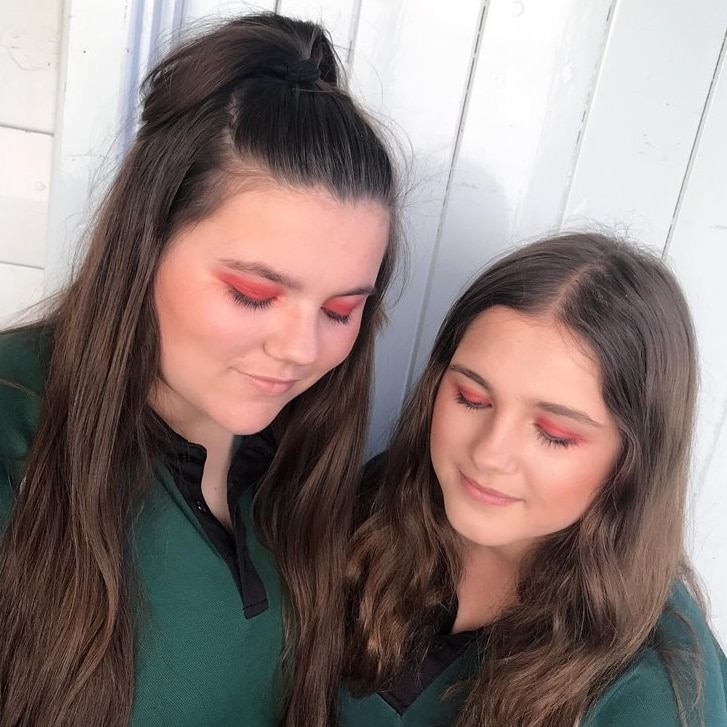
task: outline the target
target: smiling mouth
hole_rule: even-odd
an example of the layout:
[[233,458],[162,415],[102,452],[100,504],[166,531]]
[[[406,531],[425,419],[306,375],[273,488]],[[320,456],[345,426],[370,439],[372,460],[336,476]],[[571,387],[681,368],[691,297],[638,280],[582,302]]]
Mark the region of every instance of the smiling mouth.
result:
[[280,379],[258,376],[250,374],[245,374],[253,386],[258,390],[265,394],[276,395],[287,393],[298,381],[298,379]]
[[460,473],[461,480],[465,490],[472,498],[479,502],[497,506],[504,506],[516,503],[522,499],[509,496],[499,491],[484,487]]

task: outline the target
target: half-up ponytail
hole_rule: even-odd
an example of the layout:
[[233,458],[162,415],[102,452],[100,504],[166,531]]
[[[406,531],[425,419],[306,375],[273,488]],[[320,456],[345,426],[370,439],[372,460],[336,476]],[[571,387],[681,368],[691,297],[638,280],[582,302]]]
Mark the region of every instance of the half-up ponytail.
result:
[[[394,172],[385,144],[364,114],[339,85],[342,74],[330,44],[320,26],[271,15],[242,17],[182,46],[160,63],[143,84],[145,99],[140,130],[97,216],[84,264],[45,322],[53,338],[37,431],[23,465],[24,482],[2,541],[0,568],[0,727],[126,727],[131,717],[134,687],[134,647],[128,590],[134,567],[126,558],[129,525],[150,484],[157,439],[147,399],[159,369],[159,341],[152,292],[156,269],[168,242],[182,228],[211,214],[228,196],[262,179],[305,189],[323,189],[339,200],[374,200],[392,212],[392,235],[376,283],[380,295],[367,302],[353,355],[288,408],[280,450],[255,504],[258,525],[277,557],[288,589],[288,653],[294,653],[300,677],[289,706],[288,723],[324,727],[332,711],[330,684],[339,660],[342,605],[330,585],[339,582],[353,487],[366,429],[374,334],[384,318],[381,300],[391,277],[395,257],[397,192]],[[318,64],[320,79],[290,82],[290,69],[307,58]],[[329,653],[314,653],[310,645],[323,628],[322,609],[327,615]]]

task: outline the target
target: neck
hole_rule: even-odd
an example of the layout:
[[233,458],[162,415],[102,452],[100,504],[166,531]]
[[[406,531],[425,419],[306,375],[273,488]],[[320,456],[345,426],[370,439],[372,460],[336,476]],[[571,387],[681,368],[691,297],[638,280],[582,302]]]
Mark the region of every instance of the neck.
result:
[[223,428],[213,420],[184,401],[162,382],[157,382],[149,396],[149,404],[152,408],[172,429],[191,443],[202,445],[208,451],[208,458],[218,456],[222,452],[229,453],[233,439],[233,434]]
[[497,549],[466,543],[464,550],[464,568],[457,588],[458,604],[458,612],[453,628],[453,632],[477,629],[492,622],[510,605],[516,601],[517,580],[521,558],[511,553],[504,553]]

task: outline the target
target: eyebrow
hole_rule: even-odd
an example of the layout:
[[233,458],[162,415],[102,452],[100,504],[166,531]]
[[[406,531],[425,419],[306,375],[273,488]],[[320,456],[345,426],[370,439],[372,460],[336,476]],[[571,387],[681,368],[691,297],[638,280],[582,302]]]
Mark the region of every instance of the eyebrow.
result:
[[575,420],[587,425],[599,428],[604,426],[594,420],[584,412],[555,403],[539,401],[535,403],[536,408],[558,416],[564,416]]
[[[559,416],[567,417],[587,425],[599,428],[603,428],[603,425],[594,420],[586,413],[576,409],[555,403],[543,401],[536,401],[534,405],[538,409]],[[449,368],[454,371],[463,375],[470,379],[486,390],[492,393],[492,388],[488,382],[482,376],[468,368],[459,364],[451,364]]]
[[[219,262],[231,269],[239,272],[252,274],[266,279],[283,286],[292,290],[299,291],[304,287],[301,282],[269,267],[270,266],[255,262],[247,262],[236,259],[220,258]],[[373,286],[362,286],[335,294],[331,298],[345,297],[361,295],[372,296],[377,293],[377,289]]]
[[474,381],[480,386],[490,391],[492,387],[489,384],[484,378],[475,372],[468,368],[459,364],[452,364],[448,367],[454,371],[459,373],[469,378]]

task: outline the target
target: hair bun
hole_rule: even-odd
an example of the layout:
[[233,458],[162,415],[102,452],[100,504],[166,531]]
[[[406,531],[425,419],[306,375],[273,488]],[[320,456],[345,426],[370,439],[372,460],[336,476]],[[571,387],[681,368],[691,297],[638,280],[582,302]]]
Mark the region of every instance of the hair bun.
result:
[[321,75],[318,63],[311,58],[307,58],[298,61],[287,66],[286,81],[292,85],[314,83],[320,79]]

